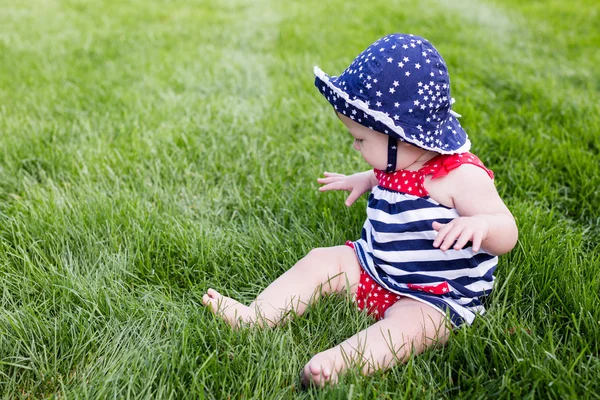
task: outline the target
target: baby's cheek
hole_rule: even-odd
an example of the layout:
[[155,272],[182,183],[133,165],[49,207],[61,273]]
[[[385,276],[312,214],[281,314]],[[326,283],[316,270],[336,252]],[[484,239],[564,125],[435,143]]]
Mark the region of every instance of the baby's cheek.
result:
[[381,152],[375,151],[372,149],[366,149],[363,147],[362,155],[366,162],[374,168],[381,170],[385,170],[387,167],[387,154],[381,154]]

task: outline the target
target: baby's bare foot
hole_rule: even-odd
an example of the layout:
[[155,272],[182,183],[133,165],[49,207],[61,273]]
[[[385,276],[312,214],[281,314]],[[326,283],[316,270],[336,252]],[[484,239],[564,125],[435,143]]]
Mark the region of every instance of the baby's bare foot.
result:
[[239,327],[240,323],[247,323],[251,325],[253,324],[253,320],[254,314],[249,307],[242,304],[231,298],[222,295],[213,289],[208,289],[207,293],[202,298],[204,305],[210,308],[213,313],[223,318],[231,327],[235,328]]
[[321,388],[327,384],[333,384],[337,383],[339,374],[346,369],[346,364],[339,346],[335,347],[315,355],[307,364],[304,368],[302,375],[302,383],[304,387],[308,387],[311,383]]

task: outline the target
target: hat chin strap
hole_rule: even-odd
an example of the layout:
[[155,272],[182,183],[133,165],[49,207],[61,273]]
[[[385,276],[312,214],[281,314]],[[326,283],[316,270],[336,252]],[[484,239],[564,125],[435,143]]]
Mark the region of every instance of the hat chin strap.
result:
[[397,150],[398,140],[392,136],[388,136],[388,157],[387,164],[386,173],[392,173],[396,171]]

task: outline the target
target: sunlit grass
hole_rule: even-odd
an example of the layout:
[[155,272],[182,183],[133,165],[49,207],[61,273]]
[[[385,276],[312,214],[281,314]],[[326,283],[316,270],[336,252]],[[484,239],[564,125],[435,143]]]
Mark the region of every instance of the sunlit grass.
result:
[[[37,1],[0,3],[0,390],[5,397],[124,398],[441,398],[600,398],[600,190],[600,51],[600,6],[594,1],[499,1],[348,2],[205,1]],[[449,66],[457,109],[474,145],[473,150],[496,174],[497,187],[518,221],[521,236],[516,249],[499,260],[497,289],[488,303],[488,313],[469,329],[457,331],[446,347],[432,350],[402,366],[366,379],[351,371],[338,386],[320,392],[299,390],[298,373],[314,353],[330,347],[368,325],[369,320],[340,295],[314,304],[306,315],[276,329],[232,331],[200,306],[202,294],[209,286],[247,302],[313,247],[336,245],[359,236],[364,216],[364,200],[346,210],[342,193],[318,194],[316,179],[324,170],[348,173],[368,168],[351,147],[351,140],[313,85],[312,66],[337,74],[372,41],[389,32],[410,32],[429,38],[443,54]]]

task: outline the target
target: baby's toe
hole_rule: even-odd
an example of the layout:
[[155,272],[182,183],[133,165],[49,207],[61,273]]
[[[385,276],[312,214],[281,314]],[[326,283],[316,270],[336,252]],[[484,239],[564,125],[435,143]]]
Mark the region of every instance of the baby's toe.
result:
[[301,378],[302,380],[302,387],[307,388],[314,383],[314,379],[315,377],[311,370],[309,366],[308,365],[303,369]]
[[322,368],[320,364],[316,363],[311,361],[307,366],[307,368],[309,372],[310,375],[317,376],[321,374],[322,372]]
[[303,371],[302,383],[305,388],[311,385],[315,385],[319,387],[323,387],[326,384],[331,382],[332,371],[330,367],[326,365],[323,365],[322,360],[315,360],[313,359],[306,365]]

